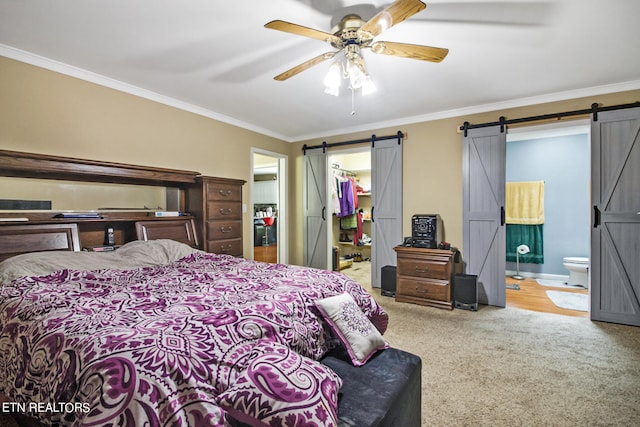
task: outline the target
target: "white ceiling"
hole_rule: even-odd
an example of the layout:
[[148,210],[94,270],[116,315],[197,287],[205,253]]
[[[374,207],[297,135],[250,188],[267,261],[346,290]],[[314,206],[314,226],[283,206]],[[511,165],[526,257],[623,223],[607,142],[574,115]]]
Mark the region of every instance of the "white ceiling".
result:
[[566,0],[428,1],[426,9],[384,32],[375,39],[449,48],[449,55],[440,64],[364,52],[367,67],[379,90],[373,95],[355,98],[355,115],[351,115],[351,96],[347,90],[337,98],[323,93],[322,79],[332,61],[326,61],[284,82],[274,81],[273,76],[332,48],[324,42],[264,28],[266,22],[278,19],[329,32],[333,23],[348,12],[360,12],[365,21],[392,1],[355,0],[235,0],[0,0],[0,55],[41,66],[139,95],[288,141],[297,141],[496,109],[640,88],[640,38],[637,27],[640,10],[640,0]]

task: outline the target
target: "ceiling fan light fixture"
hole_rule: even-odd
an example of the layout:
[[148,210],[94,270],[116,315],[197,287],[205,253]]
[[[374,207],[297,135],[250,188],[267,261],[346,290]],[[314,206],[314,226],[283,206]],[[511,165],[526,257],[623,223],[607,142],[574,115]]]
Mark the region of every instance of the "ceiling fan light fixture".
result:
[[349,79],[349,88],[353,91],[360,89],[362,96],[370,94],[376,91],[376,87],[369,75],[366,69],[363,58],[358,54],[345,58],[345,64],[340,58],[333,62],[323,80],[325,88],[324,93],[335,96],[339,96],[339,90],[342,79]]
[[336,60],[330,67],[323,81],[325,88],[325,93],[335,96],[339,96],[339,88],[341,83],[342,75],[342,68],[340,60]]
[[359,89],[364,85],[365,81],[368,77],[365,70],[363,70],[360,66],[349,60],[347,66],[347,71],[351,88],[355,89]]

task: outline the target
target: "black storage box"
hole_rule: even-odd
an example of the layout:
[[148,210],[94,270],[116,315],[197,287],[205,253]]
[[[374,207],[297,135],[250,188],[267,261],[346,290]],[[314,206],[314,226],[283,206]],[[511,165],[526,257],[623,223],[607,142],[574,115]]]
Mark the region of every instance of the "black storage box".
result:
[[[319,361],[333,370],[342,379],[343,384],[339,392],[337,414],[339,427],[421,427],[422,393],[422,362],[419,356],[394,348],[389,348],[376,352],[365,365],[357,367],[353,365],[347,352],[343,347],[337,347]],[[251,426],[233,419],[228,419],[233,427],[251,427]]]
[[459,274],[454,275],[453,292],[454,307],[468,310],[477,311],[478,307],[477,275]]
[[344,348],[340,347],[331,352],[320,361],[342,377],[343,383],[339,393],[338,410],[338,427],[421,427],[421,393],[421,378],[422,362],[419,356],[394,348],[390,348],[377,352],[364,366],[354,367]]
[[381,294],[384,296],[388,296],[395,297],[396,291],[396,267],[387,265],[381,268]]

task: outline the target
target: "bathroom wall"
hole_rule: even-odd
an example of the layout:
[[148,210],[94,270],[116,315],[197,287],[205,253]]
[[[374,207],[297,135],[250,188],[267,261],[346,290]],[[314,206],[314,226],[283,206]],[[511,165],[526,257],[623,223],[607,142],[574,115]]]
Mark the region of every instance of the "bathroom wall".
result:
[[[571,256],[588,257],[590,252],[590,151],[589,134],[578,134],[557,136],[508,142],[506,152],[506,181],[528,181],[545,180],[545,188],[544,260],[544,264],[520,264],[520,272],[526,272],[559,275],[568,275],[568,271],[562,265],[562,257]],[[508,261],[507,270],[516,270],[516,264]]]

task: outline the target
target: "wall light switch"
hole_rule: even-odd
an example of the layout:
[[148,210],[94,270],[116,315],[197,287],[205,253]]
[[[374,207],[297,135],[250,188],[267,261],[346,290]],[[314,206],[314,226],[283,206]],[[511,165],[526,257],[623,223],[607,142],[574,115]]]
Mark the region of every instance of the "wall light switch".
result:
[[247,212],[247,205],[243,203],[242,206],[242,212],[245,213]]

